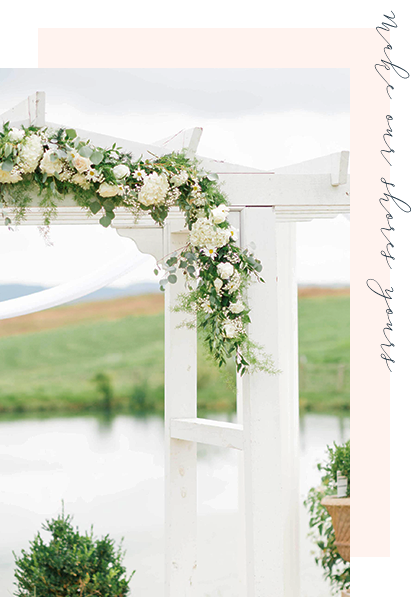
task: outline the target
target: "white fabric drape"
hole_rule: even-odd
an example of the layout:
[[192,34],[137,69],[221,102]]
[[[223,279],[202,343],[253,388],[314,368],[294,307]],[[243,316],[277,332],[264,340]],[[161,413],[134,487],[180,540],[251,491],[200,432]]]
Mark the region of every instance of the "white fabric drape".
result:
[[124,275],[130,272],[140,265],[145,258],[135,249],[132,251],[128,252],[106,264],[94,272],[86,275],[76,280],[65,283],[58,286],[25,296],[0,302],[0,320],[20,316],[55,307],[82,297],[102,288]]

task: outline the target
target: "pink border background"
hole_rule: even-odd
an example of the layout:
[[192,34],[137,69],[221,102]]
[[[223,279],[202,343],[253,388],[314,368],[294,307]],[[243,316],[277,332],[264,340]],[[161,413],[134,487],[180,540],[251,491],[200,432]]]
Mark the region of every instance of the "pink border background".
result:
[[[385,305],[366,286],[366,278],[375,278],[385,289],[390,287],[390,272],[380,253],[384,243],[379,229],[384,225],[384,213],[379,207],[378,200],[383,193],[381,177],[389,178],[389,169],[380,154],[386,114],[390,113],[390,103],[385,92],[384,83],[374,70],[374,65],[381,57],[384,44],[374,29],[39,29],[39,67],[70,68],[96,67],[141,68],[351,68],[351,154],[352,158],[351,209],[351,421],[352,459],[352,557],[388,557],[390,551],[390,376],[380,356],[382,328],[385,323]],[[382,488],[381,495],[373,495],[372,489],[380,478]],[[88,52],[92,47],[99,47],[99,52]]]

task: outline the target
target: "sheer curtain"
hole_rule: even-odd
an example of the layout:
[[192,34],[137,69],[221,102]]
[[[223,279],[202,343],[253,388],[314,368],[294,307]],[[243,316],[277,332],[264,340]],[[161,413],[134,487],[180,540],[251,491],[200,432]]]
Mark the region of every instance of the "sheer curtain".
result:
[[65,283],[58,286],[25,296],[0,302],[0,320],[20,316],[55,307],[80,298],[102,288],[138,267],[144,261],[144,256],[135,249],[109,262],[97,270],[76,280]]

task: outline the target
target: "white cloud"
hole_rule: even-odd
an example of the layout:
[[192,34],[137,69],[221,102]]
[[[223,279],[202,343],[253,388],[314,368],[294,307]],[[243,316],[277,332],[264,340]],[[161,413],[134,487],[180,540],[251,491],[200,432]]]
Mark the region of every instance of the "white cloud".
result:
[[[162,109],[158,109],[155,100],[151,111],[146,104],[142,113],[128,103],[123,114],[119,114],[119,105],[111,111],[110,107],[97,105],[93,114],[90,108],[91,102],[79,102],[76,108],[60,98],[66,95],[63,87],[53,87],[52,72],[47,83],[57,98],[47,104],[47,120],[114,136],[149,143],[172,135],[181,129],[202,126],[204,130],[199,149],[201,155],[263,169],[272,169],[349,148],[349,114],[332,110],[326,113],[301,110],[233,115],[218,116],[214,111],[210,114],[184,109],[178,113],[175,104],[168,110],[168,98],[163,98]],[[54,226],[51,231],[53,246],[49,248],[34,227],[22,226],[14,233],[4,227],[0,228],[0,252],[2,263],[0,270],[0,283],[19,283],[54,285],[83,275],[126,251],[132,241],[119,237],[114,230],[105,230],[97,226]],[[349,223],[343,217],[333,220],[312,222],[298,225],[298,267],[299,281],[331,283],[349,281]],[[154,279],[152,259],[148,257],[140,269],[115,283],[121,285]],[[8,97],[17,92],[23,93],[25,77],[17,77],[14,84],[12,76],[8,82]],[[11,107],[3,97],[0,112]],[[42,81],[47,81],[43,70]],[[26,94],[33,92],[31,87]]]

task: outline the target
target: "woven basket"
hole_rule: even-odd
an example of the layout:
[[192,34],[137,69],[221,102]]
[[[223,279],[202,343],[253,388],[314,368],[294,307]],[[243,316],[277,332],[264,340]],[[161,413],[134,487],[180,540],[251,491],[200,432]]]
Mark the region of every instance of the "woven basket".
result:
[[350,498],[346,498],[324,497],[321,503],[326,508],[332,519],[332,522],[335,534],[335,544],[340,555],[346,561],[350,561]]

